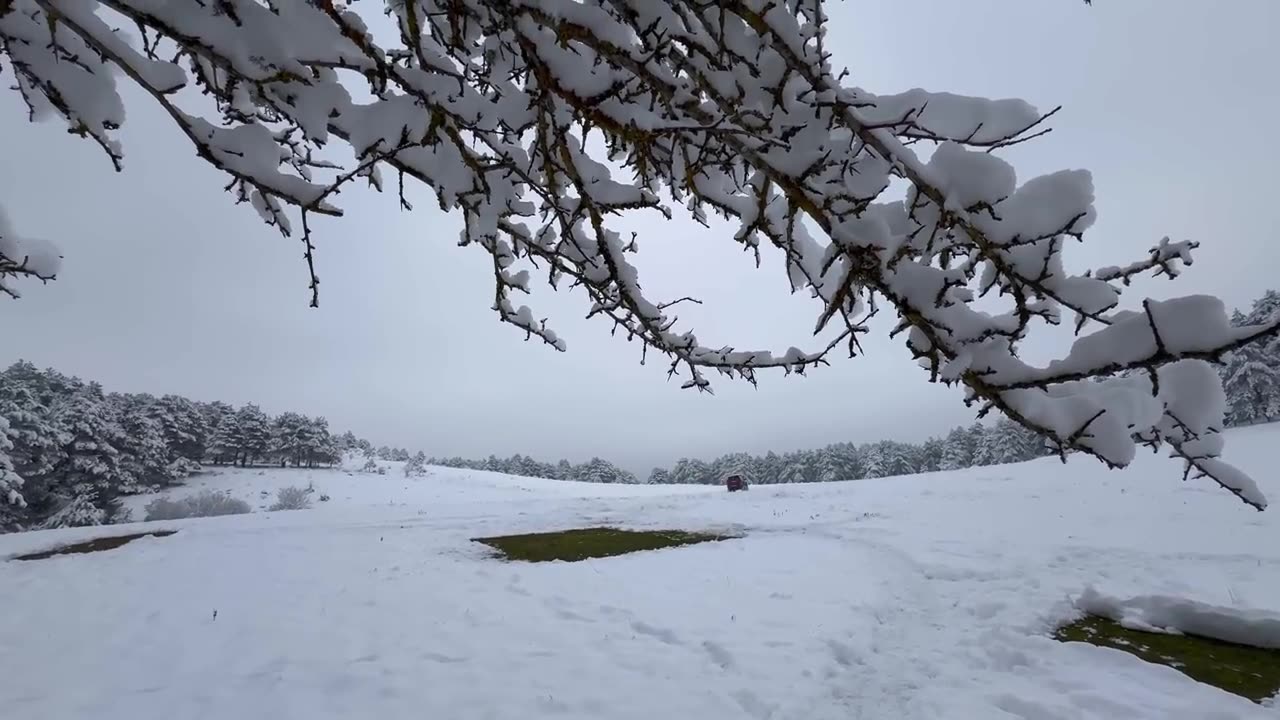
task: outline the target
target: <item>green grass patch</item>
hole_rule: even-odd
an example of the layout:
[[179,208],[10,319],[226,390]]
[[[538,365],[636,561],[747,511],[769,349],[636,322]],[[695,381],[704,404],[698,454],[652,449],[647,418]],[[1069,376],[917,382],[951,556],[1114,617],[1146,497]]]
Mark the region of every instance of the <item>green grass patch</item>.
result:
[[1171,667],[1196,680],[1257,702],[1273,697],[1280,691],[1280,650],[1260,648],[1192,635],[1175,635],[1131,630],[1112,620],[1096,616],[1087,616],[1060,628],[1054,634],[1055,639],[1065,642],[1082,642],[1127,652],[1149,662]]
[[733,536],[675,530],[637,531],[603,527],[595,527],[543,533],[477,538],[473,540],[496,549],[508,560],[535,562],[561,561],[572,562],[595,558],[604,558],[635,552],[661,549],[729,539]]
[[47,550],[16,556],[10,559],[25,561],[45,559],[59,555],[74,554],[82,554],[115,549],[141,537],[165,537],[175,534],[176,530],[162,530],[158,531],[103,537],[57,547]]

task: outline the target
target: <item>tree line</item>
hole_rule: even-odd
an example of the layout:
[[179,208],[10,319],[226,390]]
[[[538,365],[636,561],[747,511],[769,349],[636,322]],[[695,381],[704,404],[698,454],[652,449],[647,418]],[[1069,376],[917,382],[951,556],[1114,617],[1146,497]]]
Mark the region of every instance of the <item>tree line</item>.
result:
[[634,474],[598,457],[594,457],[585,463],[574,464],[563,458],[554,464],[544,462],[517,453],[509,458],[499,458],[493,455],[483,460],[470,460],[459,457],[439,458],[427,458],[426,465],[496,472],[519,476],[583,482],[636,484],[640,482]]
[[203,464],[243,466],[262,463],[299,467],[336,465],[347,451],[362,451],[370,457],[409,460],[409,453],[403,449],[379,448],[349,432],[332,434],[325,419],[288,411],[273,417],[252,403],[236,408],[224,402],[199,402],[181,396],[107,392],[99,385],[21,360],[0,373],[0,531],[103,524],[130,520],[119,502],[123,496],[169,487],[201,469]]
[[989,427],[976,423],[968,427],[956,427],[944,438],[935,437],[918,444],[889,440],[859,444],[851,442],[836,443],[814,450],[803,450],[779,454],[771,451],[761,455],[734,453],[723,455],[710,462],[683,457],[670,468],[654,468],[647,482],[654,484],[720,484],[727,475],[737,474],[756,484],[809,483],[884,477],[1025,461],[1050,454],[1048,448],[1038,436],[1006,418]]

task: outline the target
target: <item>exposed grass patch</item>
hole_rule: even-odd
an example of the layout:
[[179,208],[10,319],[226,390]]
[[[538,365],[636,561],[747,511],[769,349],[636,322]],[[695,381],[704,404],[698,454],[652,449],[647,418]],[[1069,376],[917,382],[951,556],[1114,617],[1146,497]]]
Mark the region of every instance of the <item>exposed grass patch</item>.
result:
[[650,531],[635,531],[604,527],[595,527],[552,532],[472,539],[502,552],[506,559],[531,562],[563,561],[572,562],[595,558],[611,557],[628,553],[730,539],[734,536],[672,530]]
[[37,560],[44,559],[59,555],[74,554],[83,554],[114,549],[140,538],[149,536],[158,537],[165,537],[175,534],[177,530],[160,530],[156,531],[103,537],[62,546],[43,551],[15,556],[10,559],[17,560]]
[[1065,642],[1083,642],[1098,646],[1122,650],[1149,662],[1171,667],[1196,680],[1260,703],[1280,692],[1280,650],[1253,647],[1192,635],[1175,635],[1131,630],[1110,619],[1094,616],[1087,616],[1082,619],[1058,629],[1054,635],[1055,639]]

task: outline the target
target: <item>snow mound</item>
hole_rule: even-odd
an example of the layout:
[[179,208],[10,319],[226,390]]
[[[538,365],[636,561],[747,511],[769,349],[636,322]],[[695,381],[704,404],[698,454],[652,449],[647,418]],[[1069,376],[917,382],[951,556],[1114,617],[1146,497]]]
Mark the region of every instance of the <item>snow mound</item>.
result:
[[1193,635],[1262,648],[1280,649],[1280,613],[1251,609],[1223,607],[1171,596],[1141,596],[1123,599],[1101,593],[1089,586],[1074,602],[1075,607],[1084,612],[1111,619],[1130,629],[1165,633]]

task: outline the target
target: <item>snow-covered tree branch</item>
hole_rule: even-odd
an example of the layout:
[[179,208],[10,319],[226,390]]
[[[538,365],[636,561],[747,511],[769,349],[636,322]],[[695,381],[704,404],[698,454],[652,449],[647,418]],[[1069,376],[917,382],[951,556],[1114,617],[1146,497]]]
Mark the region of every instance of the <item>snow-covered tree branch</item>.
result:
[[[881,97],[860,89],[830,63],[824,0],[411,0],[386,3],[390,31],[377,32],[374,7],[320,0],[96,0],[5,0],[0,5],[0,56],[35,117],[55,112],[120,166],[125,156],[114,135],[125,119],[116,79],[136,85],[174,121],[200,157],[228,175],[228,191],[303,244],[313,305],[320,299],[310,215],[340,215],[339,194],[355,181],[383,190],[385,172],[398,175],[402,208],[405,177],[426,184],[465,224],[459,241],[490,255],[498,317],[561,351],[564,340],[516,296],[529,293],[533,271],[586,292],[591,311],[648,352],[663,354],[686,388],[709,389],[711,373],[753,381],[766,368],[798,373],[828,362],[837,351],[856,355],[869,317],[884,308],[933,382],[960,383],[983,412],[995,409],[1047,438],[1060,452],[1085,451],[1111,466],[1126,466],[1140,443],[1169,447],[1194,472],[1207,475],[1260,510],[1266,502],[1251,480],[1219,460],[1224,400],[1212,361],[1280,328],[1280,318],[1249,327],[1232,327],[1216,298],[1199,296],[1121,306],[1122,291],[1141,272],[1176,277],[1198,245],[1162,240],[1137,262],[1079,274],[1065,270],[1067,241],[1084,241],[1095,216],[1089,173],[1069,170],[1021,181],[997,150],[1044,134],[1049,116],[1019,100],[991,100],[917,90]],[[704,340],[678,322],[676,303],[646,294],[632,260],[641,244],[617,231],[617,217],[635,212],[673,217],[679,211],[720,215],[738,224],[732,240],[757,256],[762,242],[781,249],[786,282],[818,300],[812,332],[834,336],[811,350],[746,350]],[[1020,360],[1016,349],[1037,326],[1072,321],[1079,339],[1063,357],[1041,368]],[[906,197],[889,196],[893,178],[908,181]],[[15,259],[0,245],[0,281]]]
[[0,203],[0,294],[14,298],[21,297],[15,281],[22,278],[36,279],[45,282],[55,279],[60,266],[61,258],[53,244],[43,240],[21,236],[14,229],[5,213],[4,207]]

